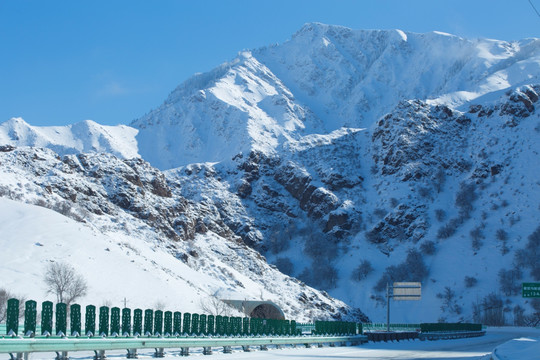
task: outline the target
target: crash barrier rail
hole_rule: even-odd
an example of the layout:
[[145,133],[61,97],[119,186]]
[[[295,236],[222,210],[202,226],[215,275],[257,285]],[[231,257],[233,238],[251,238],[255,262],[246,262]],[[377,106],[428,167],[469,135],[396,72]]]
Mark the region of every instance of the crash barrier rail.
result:
[[95,360],[106,360],[105,351],[116,350],[127,350],[127,358],[137,358],[137,349],[155,349],[154,357],[164,357],[164,349],[176,348],[181,350],[181,355],[185,356],[189,355],[190,348],[203,348],[203,355],[212,355],[212,348],[221,347],[224,353],[232,353],[232,346],[241,346],[244,351],[251,351],[250,346],[259,346],[261,350],[267,350],[269,345],[279,346],[284,345],[302,345],[308,347],[315,343],[320,347],[327,343],[334,347],[336,343],[342,345],[348,343],[357,345],[368,341],[365,335],[347,335],[345,336],[320,336],[260,337],[158,337],[101,338],[97,337],[89,338],[62,338],[58,337],[46,338],[42,337],[34,338],[7,338],[0,341],[0,353],[10,353],[12,359],[22,360],[28,358],[28,354],[32,352],[57,352],[56,360],[69,360],[68,352],[79,351],[95,351]]
[[[395,332],[418,332],[421,328],[420,324],[390,324],[390,331]],[[364,333],[371,332],[378,332],[387,331],[387,323],[362,323]]]
[[[37,303],[32,300],[25,301],[24,324],[19,325],[19,301],[11,298],[8,302],[6,326],[0,331],[7,335],[0,339],[0,353],[16,354],[17,359],[21,359],[31,352],[41,352],[56,351],[58,360],[67,360],[67,351],[95,351],[97,360],[105,359],[104,351],[110,350],[128,349],[128,358],[136,357],[136,349],[156,348],[155,357],[162,357],[164,348],[181,348],[181,355],[189,355],[189,347],[203,347],[203,354],[212,354],[212,347],[222,347],[225,353],[231,352],[231,346],[241,346],[245,351],[249,351],[250,346],[259,346],[263,349],[270,345],[298,345],[348,343],[363,343],[369,341],[395,341],[417,339],[426,340],[479,336],[484,335],[481,324],[445,323],[401,324],[391,324],[392,332],[375,332],[383,325],[336,321],[317,321],[313,323],[297,323],[293,320],[282,320],[233,317],[185,313],[147,309],[135,309],[132,314],[132,309],[102,306],[97,315],[95,305],[86,305],[84,333],[82,326],[81,306],[77,304],[71,305],[69,315],[70,322],[68,327],[67,305],[59,302],[53,312],[53,303],[49,301],[42,302],[41,313],[41,325],[37,324]],[[403,331],[413,329],[417,331]]]
[[402,331],[400,332],[367,332],[366,335],[368,341],[377,342],[383,341],[385,342],[392,341],[411,340],[418,339],[420,335],[419,332],[413,331]]
[[53,303],[49,301],[43,302],[41,308],[41,324],[37,325],[37,303],[32,300],[25,301],[24,316],[24,324],[19,324],[20,307],[18,299],[9,299],[8,303],[6,324],[3,333],[6,335],[0,338],[0,353],[9,353],[12,358],[22,359],[32,352],[57,352],[57,360],[67,360],[67,351],[94,351],[97,359],[105,359],[104,351],[110,350],[128,349],[128,358],[136,357],[136,349],[155,348],[157,357],[163,357],[164,348],[180,348],[182,355],[189,355],[189,347],[203,347],[203,354],[210,354],[213,347],[222,347],[225,353],[231,352],[231,346],[242,346],[245,351],[249,351],[249,346],[259,346],[263,349],[270,345],[292,345],[303,344],[307,346],[311,344],[360,343],[368,341],[366,337],[358,334],[358,325],[353,322],[331,321],[318,321],[304,326],[314,329],[311,336],[302,336],[302,327],[297,328],[295,320],[284,320],[234,317],[165,311],[148,309],[144,310],[102,306],[97,314],[95,305],[86,306],[84,317],[84,330],[82,324],[81,306],[75,303],[69,307],[70,311],[68,317],[67,304],[57,303],[53,310]]

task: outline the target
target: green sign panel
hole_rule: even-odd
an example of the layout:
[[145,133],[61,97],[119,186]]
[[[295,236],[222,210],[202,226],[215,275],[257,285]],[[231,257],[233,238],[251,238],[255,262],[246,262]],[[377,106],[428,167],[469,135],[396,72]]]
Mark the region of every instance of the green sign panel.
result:
[[523,283],[522,288],[522,297],[525,298],[540,298],[540,283]]

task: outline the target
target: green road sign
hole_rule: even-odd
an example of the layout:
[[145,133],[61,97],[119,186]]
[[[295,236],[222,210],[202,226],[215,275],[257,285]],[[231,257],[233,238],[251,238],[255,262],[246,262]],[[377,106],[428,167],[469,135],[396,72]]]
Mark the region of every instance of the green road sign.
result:
[[540,298],[540,283],[523,283],[522,286],[522,297],[525,298]]

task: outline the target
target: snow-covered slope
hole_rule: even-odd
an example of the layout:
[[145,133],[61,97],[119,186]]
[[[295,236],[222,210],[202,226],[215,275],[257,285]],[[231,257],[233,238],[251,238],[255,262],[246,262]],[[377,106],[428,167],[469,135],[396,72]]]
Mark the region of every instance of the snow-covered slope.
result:
[[[483,39],[469,40],[442,33],[415,34],[396,30],[356,30],[320,24],[307,24],[286,43],[240,53],[237,58],[207,73],[196,75],[176,88],[162,105],[132,123],[135,129],[125,128],[132,147],[120,145],[113,148],[138,150],[143,160],[120,160],[107,154],[69,155],[44,167],[41,158],[53,159],[54,155],[43,150],[3,148],[3,196],[35,203],[44,197],[51,206],[51,190],[71,206],[57,205],[59,212],[82,208],[93,214],[87,221],[100,229],[117,228],[132,235],[161,240],[174,248],[196,241],[211,241],[213,245],[196,249],[196,254],[212,253],[214,247],[227,246],[240,249],[217,257],[231,267],[232,254],[250,259],[263,255],[280,270],[365,311],[372,320],[381,321],[385,318],[384,286],[394,281],[422,281],[423,301],[393,304],[393,320],[414,322],[439,320],[526,323],[540,314],[540,301],[524,301],[518,296],[521,281],[540,281],[540,219],[539,153],[540,39],[528,39],[512,42]],[[264,276],[266,265],[249,266],[238,271],[256,283],[266,284],[272,300],[285,293],[289,310],[314,311],[312,301],[292,289],[282,290],[280,282],[304,289],[303,284],[277,274],[273,281]],[[53,147],[51,141],[33,144],[26,140],[17,144]],[[8,130],[0,138],[5,143],[15,144]],[[190,256],[186,258],[203,271],[215,271],[201,265]],[[78,183],[87,176],[100,186]],[[124,159],[129,158],[124,152],[108,150]],[[236,290],[223,275],[215,275]],[[41,180],[31,180],[37,170]],[[145,235],[136,235],[148,225]],[[86,219],[86,213],[74,215]]]
[[246,246],[222,221],[219,213],[213,204],[204,201],[192,202],[180,195],[184,184],[176,179],[168,180],[160,171],[139,159],[121,160],[111,154],[82,154],[60,157],[48,149],[2,146],[0,150],[0,248],[2,288],[38,300],[47,298],[43,284],[44,266],[51,261],[62,261],[74,265],[88,280],[90,291],[83,301],[90,303],[110,302],[119,305],[124,297],[134,306],[151,307],[158,303],[180,311],[202,311],[201,302],[210,298],[252,300],[263,298],[279,304],[289,318],[307,320],[313,317],[356,317],[362,314],[337,300],[277,271],[260,254]]
[[13,118],[0,124],[0,144],[8,144],[16,146],[29,146],[50,148],[61,155],[85,152],[103,152],[110,153],[122,158],[130,158],[139,157],[136,136],[139,131],[126,125],[110,126],[102,125],[90,120],[83,121],[67,126],[52,126],[42,127],[30,125],[20,118]]

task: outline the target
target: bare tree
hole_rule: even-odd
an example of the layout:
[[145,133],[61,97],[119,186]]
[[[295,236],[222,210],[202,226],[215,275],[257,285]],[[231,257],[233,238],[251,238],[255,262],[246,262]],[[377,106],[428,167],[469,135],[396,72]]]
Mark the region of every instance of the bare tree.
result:
[[86,295],[88,290],[88,285],[82,275],[78,274],[72,266],[66,263],[53,262],[48,265],[45,272],[44,281],[47,287],[47,293],[56,295],[57,299],[57,302],[65,303],[69,305],[79,298]]
[[24,305],[27,299],[26,296],[16,295],[7,290],[3,288],[0,288],[0,323],[6,322],[7,312],[7,303],[9,299],[14,298],[19,299],[19,320],[24,314]]
[[214,295],[201,299],[200,304],[199,303],[201,310],[205,313],[210,314],[215,316],[219,315],[223,315],[228,316],[232,312],[230,306],[218,298]]

